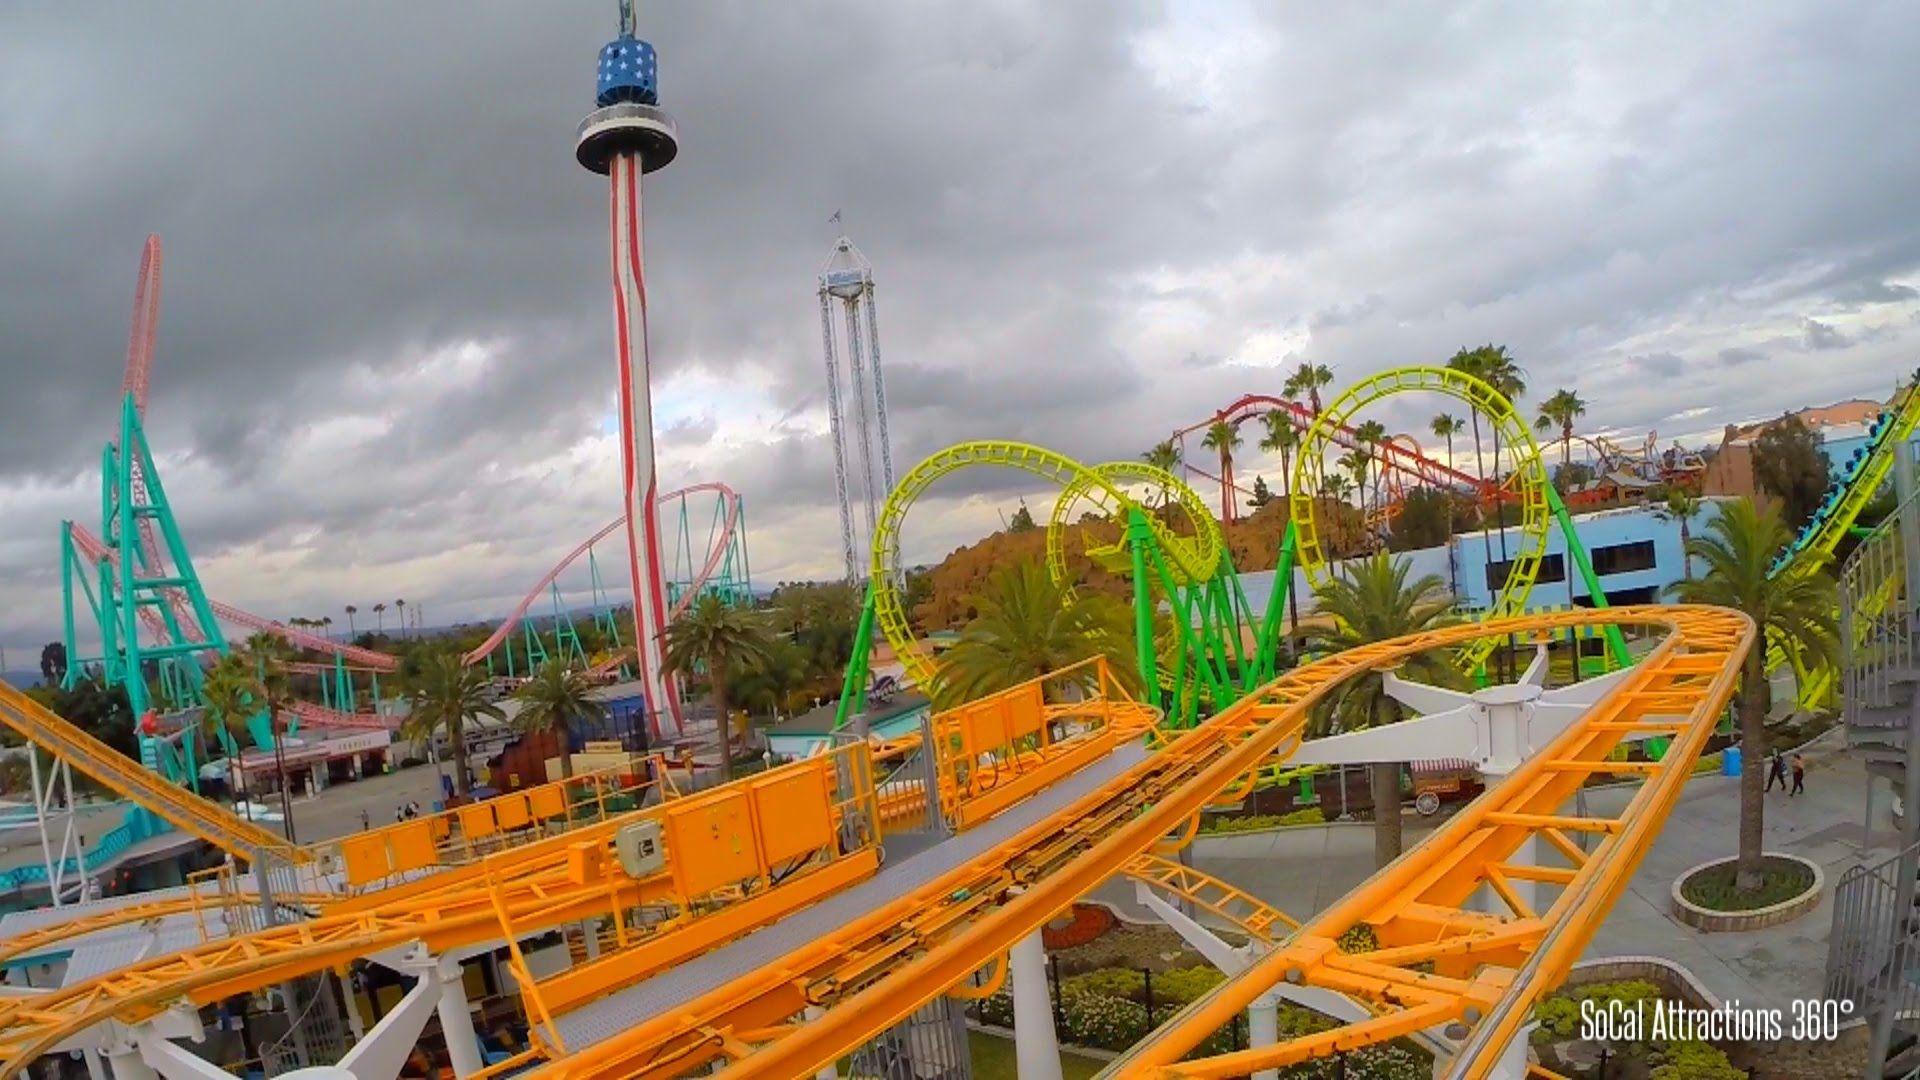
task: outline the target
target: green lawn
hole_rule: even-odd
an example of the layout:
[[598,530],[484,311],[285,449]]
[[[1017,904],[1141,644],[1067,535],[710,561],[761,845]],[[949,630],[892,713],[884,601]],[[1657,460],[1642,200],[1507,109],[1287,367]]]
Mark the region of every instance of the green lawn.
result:
[[[969,1031],[969,1037],[974,1077],[978,1080],[1017,1080],[1015,1049],[1011,1041],[977,1031]],[[1101,1070],[1102,1062],[1072,1054],[1062,1054],[1062,1069],[1064,1080],[1089,1080]]]

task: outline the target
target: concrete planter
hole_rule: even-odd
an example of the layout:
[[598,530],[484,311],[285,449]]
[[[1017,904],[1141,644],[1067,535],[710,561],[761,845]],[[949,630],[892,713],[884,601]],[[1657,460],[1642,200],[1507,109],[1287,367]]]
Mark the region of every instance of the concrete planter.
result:
[[1754,930],[1780,925],[1802,916],[1817,906],[1824,888],[1824,876],[1820,867],[1812,861],[1785,852],[1763,852],[1764,857],[1797,863],[1809,870],[1813,879],[1809,888],[1798,896],[1766,907],[1737,912],[1716,911],[1695,904],[1683,897],[1682,884],[1696,874],[1711,868],[1733,862],[1733,857],[1712,860],[1689,868],[1670,886],[1674,915],[1682,922],[1704,932],[1728,932]]

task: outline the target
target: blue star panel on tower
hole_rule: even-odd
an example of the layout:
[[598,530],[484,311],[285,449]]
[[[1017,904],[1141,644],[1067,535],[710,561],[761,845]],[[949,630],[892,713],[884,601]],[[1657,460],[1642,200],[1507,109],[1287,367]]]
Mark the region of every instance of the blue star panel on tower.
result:
[[596,102],[601,108],[623,102],[657,106],[656,59],[654,48],[647,42],[623,35],[604,46],[600,52]]

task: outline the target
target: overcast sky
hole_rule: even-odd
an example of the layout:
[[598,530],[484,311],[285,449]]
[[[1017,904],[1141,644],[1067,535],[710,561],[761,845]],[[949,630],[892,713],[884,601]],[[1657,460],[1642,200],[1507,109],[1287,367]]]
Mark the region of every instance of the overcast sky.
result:
[[[1026,438],[1090,461],[1129,457],[1243,392],[1272,392],[1301,358],[1331,365],[1338,382],[1493,340],[1512,349],[1539,397],[1568,386],[1590,402],[1589,428],[1705,439],[1727,422],[1889,389],[1920,353],[1920,134],[1912,124],[1920,14],[1910,3],[1719,5],[1401,5],[1371,16],[1355,5],[1190,3],[643,3],[642,32],[659,48],[662,100],[681,125],[681,157],[645,186],[661,489],[718,478],[745,494],[756,583],[836,574],[839,558],[814,278],[830,249],[835,209],[875,265],[897,462],[970,436]],[[167,265],[148,426],[167,488],[211,594],[274,617],[331,615],[403,596],[436,623],[501,613],[560,555],[619,511],[604,183],[572,162],[573,128],[592,103],[595,55],[615,26],[614,0],[583,3],[9,5],[0,16],[0,638],[16,668],[59,632],[58,521],[98,518],[99,449],[112,432],[137,260],[146,233],[162,234]],[[907,558],[929,560],[991,528],[1025,488],[1016,481],[939,488],[908,521]],[[1409,400],[1381,408],[1389,429],[1421,432],[1441,402]]]

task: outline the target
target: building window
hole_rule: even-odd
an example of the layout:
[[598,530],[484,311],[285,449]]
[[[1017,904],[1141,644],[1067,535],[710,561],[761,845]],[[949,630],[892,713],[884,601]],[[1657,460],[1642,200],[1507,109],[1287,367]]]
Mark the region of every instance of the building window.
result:
[[[1546,555],[1541,559],[1538,573],[1535,580],[1537,584],[1549,584],[1565,581],[1565,569],[1563,555],[1555,553]],[[1490,592],[1496,593],[1503,589],[1512,571],[1513,560],[1489,563],[1485,568],[1487,584]]]
[[1655,569],[1656,563],[1654,544],[1650,539],[1636,542],[1595,548],[1591,554],[1594,570],[1600,576]]

